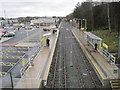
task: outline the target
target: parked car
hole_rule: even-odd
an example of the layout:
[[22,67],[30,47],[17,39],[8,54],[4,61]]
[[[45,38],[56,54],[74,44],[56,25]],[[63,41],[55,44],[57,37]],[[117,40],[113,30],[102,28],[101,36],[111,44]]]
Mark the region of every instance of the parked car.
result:
[[14,37],[15,35],[15,33],[13,32],[8,32],[3,36],[6,37]]
[[4,35],[5,34],[8,32],[6,30],[2,29],[0,29],[0,34],[1,32],[3,37]]
[[56,29],[56,26],[50,26],[50,30],[52,30]]
[[25,27],[25,30],[31,30],[33,28],[29,26],[30,27]]
[[2,38],[2,33],[0,33],[0,41]]
[[44,28],[43,31],[50,31],[50,29]]

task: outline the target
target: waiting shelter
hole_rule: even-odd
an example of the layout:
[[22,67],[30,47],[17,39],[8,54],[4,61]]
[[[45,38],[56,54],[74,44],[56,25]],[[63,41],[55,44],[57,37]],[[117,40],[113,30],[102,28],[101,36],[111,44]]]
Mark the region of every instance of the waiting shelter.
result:
[[46,46],[47,44],[46,43],[47,37],[48,39],[51,35],[51,33],[46,33],[45,35],[44,33],[41,39],[41,44],[42,46]]
[[95,35],[90,32],[84,31],[85,35],[86,33],[87,39],[88,44],[93,45],[91,46],[95,47],[95,43],[97,43],[98,47],[98,51],[100,51],[101,47],[102,39],[99,37]]
[[84,31],[84,33],[87,37],[87,40],[88,44],[92,45],[95,49],[95,44],[96,42],[98,47],[97,48],[98,52],[100,52],[100,54],[104,55],[107,61],[110,61],[111,64],[115,64],[115,57],[111,54],[108,52],[108,46],[104,43],[103,43],[101,38],[95,35],[90,32]]

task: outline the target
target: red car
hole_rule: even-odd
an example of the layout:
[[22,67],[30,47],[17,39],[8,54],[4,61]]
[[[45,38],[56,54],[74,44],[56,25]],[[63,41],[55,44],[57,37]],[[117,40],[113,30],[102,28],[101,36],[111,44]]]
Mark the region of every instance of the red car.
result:
[[6,34],[8,32],[6,31],[0,31],[1,33]]
[[44,28],[43,31],[50,31],[50,29],[48,29]]
[[0,34],[1,32],[3,37],[4,35],[5,34],[8,32],[3,29],[0,29]]

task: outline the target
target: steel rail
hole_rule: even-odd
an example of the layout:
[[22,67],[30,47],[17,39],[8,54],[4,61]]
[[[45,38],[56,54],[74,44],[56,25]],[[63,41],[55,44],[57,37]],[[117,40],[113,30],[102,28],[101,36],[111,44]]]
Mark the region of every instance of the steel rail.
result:
[[[79,79],[80,84],[80,88],[85,88],[85,84],[83,79],[83,75],[79,69],[80,67],[77,66],[76,69],[77,67],[77,71]],[[74,54],[74,61],[75,65],[80,63],[77,62],[77,58]]]
[[57,50],[57,55],[55,59],[55,63],[54,72],[53,73],[55,74],[53,74],[52,87],[53,89],[55,86],[55,81],[57,68],[58,58],[58,52]]
[[[91,70],[89,68],[86,60],[84,56],[83,57],[83,52],[81,52],[79,53],[82,58],[81,58],[84,63],[85,67],[86,67],[86,71],[87,71],[92,81],[92,83],[95,87],[93,88],[99,88],[96,83],[95,80],[91,74]],[[77,54],[77,56],[78,56],[78,55]]]
[[[64,88],[67,88],[67,75],[66,62],[66,58],[65,60],[66,55],[65,51],[66,49],[66,45],[63,45],[63,63],[64,75],[64,80],[65,84],[64,82]],[[66,41],[65,40],[62,35],[62,41]],[[65,35],[65,34],[64,33],[64,35]]]

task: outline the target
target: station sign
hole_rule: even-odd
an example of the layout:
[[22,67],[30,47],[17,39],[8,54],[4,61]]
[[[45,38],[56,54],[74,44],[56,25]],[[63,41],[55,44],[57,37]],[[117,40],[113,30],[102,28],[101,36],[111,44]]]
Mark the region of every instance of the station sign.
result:
[[108,49],[108,45],[104,43],[102,45],[104,48]]
[[80,30],[85,30],[85,28],[80,28]]

